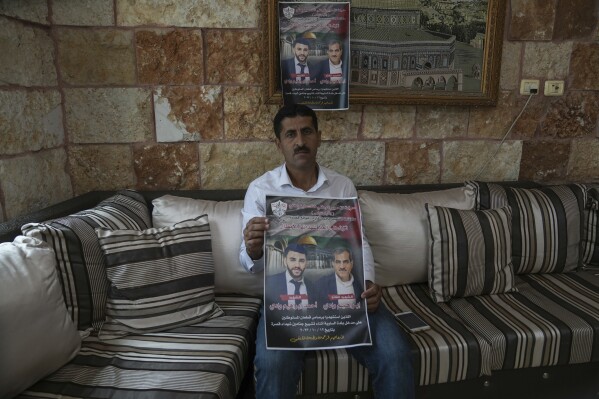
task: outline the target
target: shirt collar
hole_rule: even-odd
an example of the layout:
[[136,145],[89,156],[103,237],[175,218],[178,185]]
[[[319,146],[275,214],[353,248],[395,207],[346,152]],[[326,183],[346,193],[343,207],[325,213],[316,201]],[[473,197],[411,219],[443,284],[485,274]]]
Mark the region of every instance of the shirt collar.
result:
[[[307,192],[312,192],[317,190],[321,187],[326,183],[328,184],[328,179],[322,167],[317,163],[318,169],[318,176],[317,181],[314,186],[310,188]],[[302,190],[294,186],[289,176],[286,168],[286,164],[283,164],[280,175],[278,183],[280,187],[288,185],[299,190]]]
[[[286,275],[286,282],[289,283],[293,280],[298,281],[294,279],[293,278],[290,274],[288,270],[287,269],[285,273]],[[303,276],[302,277],[299,281],[301,283],[305,282],[304,281]]]
[[340,61],[340,63],[336,65],[334,64],[329,60],[330,69],[341,69],[343,61]]
[[353,285],[354,279],[353,274],[350,274],[350,280],[346,282],[341,280],[337,274],[335,274],[336,282],[342,286],[347,287]]

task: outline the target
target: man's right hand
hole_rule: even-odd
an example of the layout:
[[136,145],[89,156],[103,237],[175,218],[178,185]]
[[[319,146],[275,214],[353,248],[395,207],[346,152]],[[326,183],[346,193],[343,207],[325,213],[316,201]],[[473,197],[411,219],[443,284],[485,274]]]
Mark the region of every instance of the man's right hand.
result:
[[267,217],[255,217],[250,219],[244,229],[243,233],[246,250],[251,259],[254,260],[260,259],[263,255],[264,237],[264,233],[269,227],[269,222]]

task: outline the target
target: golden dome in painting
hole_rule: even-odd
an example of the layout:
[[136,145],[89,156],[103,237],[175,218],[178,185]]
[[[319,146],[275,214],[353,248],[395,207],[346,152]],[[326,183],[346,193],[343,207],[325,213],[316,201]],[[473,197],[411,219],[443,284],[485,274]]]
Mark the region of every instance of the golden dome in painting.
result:
[[301,237],[297,240],[297,244],[302,245],[306,245],[317,246],[317,242],[316,241],[313,237],[307,235]]
[[302,36],[303,38],[310,39],[316,39],[316,35],[312,32],[305,32]]

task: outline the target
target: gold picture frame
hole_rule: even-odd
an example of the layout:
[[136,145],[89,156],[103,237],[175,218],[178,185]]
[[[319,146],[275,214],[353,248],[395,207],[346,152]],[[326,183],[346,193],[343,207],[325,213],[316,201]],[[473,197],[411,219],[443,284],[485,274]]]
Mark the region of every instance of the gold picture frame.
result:
[[[498,94],[506,0],[351,0],[350,61],[350,81],[349,104],[385,104],[477,105],[488,106],[496,105]],[[282,104],[279,61],[278,0],[262,0],[262,28],[266,62],[265,69],[265,103],[270,104]]]

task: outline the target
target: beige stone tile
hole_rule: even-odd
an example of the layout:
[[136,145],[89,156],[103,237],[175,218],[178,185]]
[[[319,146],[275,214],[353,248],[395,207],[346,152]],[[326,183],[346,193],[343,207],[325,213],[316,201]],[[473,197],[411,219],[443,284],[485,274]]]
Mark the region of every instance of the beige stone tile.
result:
[[260,16],[260,0],[186,0],[183,6],[179,0],[165,0],[161,1],[149,0],[139,0],[135,1],[125,0],[116,0],[117,12],[117,25],[128,26],[148,25],[217,28],[257,28]]
[[125,143],[146,141],[152,137],[152,122],[151,93],[150,89],[138,88],[85,88],[81,89],[65,89],[65,101],[66,123],[69,134],[69,141],[75,143]]
[[133,159],[130,145],[73,145],[68,148],[70,169],[74,193],[77,195],[95,190],[114,190],[131,188],[135,188],[135,176],[133,168]]
[[318,151],[318,162],[322,165],[349,177],[356,185],[378,185],[383,184],[383,177],[385,161],[385,144],[382,142],[355,142],[341,143],[323,142]]
[[577,182],[599,182],[599,139],[596,138],[586,140],[582,139],[572,141],[570,156],[568,164],[567,175],[568,181]]
[[0,155],[6,155],[17,154],[29,151],[35,151],[59,146],[64,143],[64,132],[60,93],[56,90],[49,91],[0,91]]
[[270,142],[249,142],[245,143],[236,143],[200,144],[201,185],[202,189],[246,189],[250,182],[264,173],[283,163],[283,157],[276,148],[275,144]]
[[133,153],[134,161],[134,168],[137,180],[137,189],[144,190],[181,190],[198,189],[200,185],[199,162],[199,149],[197,144],[193,143],[186,143],[182,144],[154,144],[134,147]]
[[0,86],[11,84],[25,86],[57,86],[56,70],[54,64],[54,46],[47,30],[23,24],[0,16],[0,64]]
[[235,30],[208,30],[206,34],[207,70],[207,81],[211,84],[233,83],[238,84],[260,84],[262,80],[264,61],[262,54],[262,48],[263,46],[261,34],[257,31]]
[[517,42],[504,41],[503,45],[500,76],[500,89],[509,90],[519,89],[520,70],[522,45],[521,43]]
[[233,86],[224,88],[224,112],[225,134],[225,139],[254,139],[263,140],[274,139],[274,133],[272,125],[272,121],[278,109],[277,105],[264,105],[262,87],[239,87]]
[[572,50],[572,42],[553,43],[535,42],[528,42],[525,44],[524,57],[522,68],[522,78],[527,79],[564,79],[568,76],[569,70],[569,63]]
[[135,61],[132,31],[104,28],[95,29],[57,28],[59,62],[62,78],[66,83],[73,85],[107,85],[111,84],[130,85],[135,84]]
[[443,146],[443,162],[441,182],[446,183],[454,183],[472,179],[477,179],[485,181],[509,181],[518,179],[522,148],[522,141],[507,141],[503,143],[496,155],[492,158],[498,147],[500,141],[479,141],[446,141]]
[[416,117],[416,106],[405,106],[364,106],[364,121],[362,133],[364,137],[371,139],[398,138],[408,138],[413,136],[414,132]]
[[138,79],[143,84],[199,84],[203,82],[203,53],[202,34],[200,30],[179,29],[166,31],[154,29],[137,31],[135,37],[137,57]]
[[522,155],[519,178],[521,180],[544,181],[548,182],[564,180],[570,152],[570,142],[556,141],[534,141],[530,140],[523,143]]
[[413,184],[438,183],[440,178],[440,166],[441,146],[439,142],[430,141],[426,142],[391,142],[386,144],[386,160],[385,164],[386,172],[386,184]]
[[511,21],[510,25],[509,38],[513,40],[551,40],[553,35],[553,24],[556,12],[555,1],[539,0],[511,0]]
[[221,86],[200,86],[198,87],[168,87],[158,88],[154,95],[154,102],[156,125],[157,142],[193,141],[223,139],[223,99]]
[[316,111],[318,122],[318,128],[322,135],[322,140],[333,140],[356,139],[358,135],[362,116],[362,106],[351,106],[347,111]]
[[576,43],[573,49],[570,64],[570,73],[571,85],[570,89],[593,90],[599,90],[599,43]]
[[420,138],[447,138],[462,137],[466,135],[468,127],[469,112],[467,107],[435,106],[418,106],[416,117],[416,136]]
[[[544,117],[550,102],[550,97],[547,97],[541,94],[534,96],[528,101],[528,95],[526,96],[516,94],[515,111],[518,115],[527,102],[528,104],[513,127],[509,137],[512,138],[530,138],[534,137],[538,129],[540,129],[540,122]],[[510,126],[513,120],[509,120]]]
[[72,197],[71,181],[66,171],[66,155],[63,149],[55,149],[47,151],[43,151],[35,154],[16,157],[8,159],[0,160],[0,184],[4,197],[4,203],[7,219],[13,219],[26,213],[41,209]]
[[52,19],[54,24],[63,25],[92,26],[112,26],[115,24],[114,17],[114,4],[113,0],[52,0]]
[[48,24],[48,4],[47,0],[29,0],[25,1],[19,0],[0,0],[0,15],[4,15],[13,17],[24,20],[42,24]]
[[549,105],[547,113],[544,119],[541,123],[540,133],[542,137],[565,138],[569,138],[589,136],[595,135],[599,113],[599,93],[590,91],[586,92],[573,91],[568,93],[563,97],[554,98]]
[[468,137],[483,138],[502,138],[505,134],[522,107],[523,104],[518,103],[516,97],[518,95],[511,91],[499,91],[497,106],[493,107],[482,106],[476,107],[471,107],[469,119],[468,132]]

